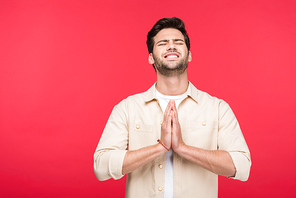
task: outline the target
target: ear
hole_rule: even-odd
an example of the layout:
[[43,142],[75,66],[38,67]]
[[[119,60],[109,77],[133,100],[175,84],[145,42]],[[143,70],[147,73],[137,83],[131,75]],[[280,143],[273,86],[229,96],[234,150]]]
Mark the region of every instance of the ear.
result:
[[154,59],[152,53],[150,53],[148,59],[149,64],[154,64]]
[[188,62],[191,62],[192,60],[192,58],[191,51],[187,52],[189,53],[188,56]]

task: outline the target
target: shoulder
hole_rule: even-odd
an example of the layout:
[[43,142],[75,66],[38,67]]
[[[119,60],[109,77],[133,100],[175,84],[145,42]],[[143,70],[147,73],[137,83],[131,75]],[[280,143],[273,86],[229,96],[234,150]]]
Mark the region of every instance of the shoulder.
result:
[[204,91],[202,91],[198,89],[196,89],[196,93],[197,97],[196,97],[197,102],[202,103],[219,103],[223,101],[223,100],[215,96],[211,95],[208,93]]
[[206,106],[218,107],[219,108],[228,106],[228,105],[224,100],[210,94],[204,91],[197,89],[194,85],[190,84],[190,88],[191,90],[189,91],[190,95],[199,105]]
[[147,91],[131,95],[124,99],[115,106],[116,107],[125,107],[127,108],[131,106],[142,105],[146,103],[148,101],[153,100],[154,97],[155,99],[155,92],[154,85],[147,90]]

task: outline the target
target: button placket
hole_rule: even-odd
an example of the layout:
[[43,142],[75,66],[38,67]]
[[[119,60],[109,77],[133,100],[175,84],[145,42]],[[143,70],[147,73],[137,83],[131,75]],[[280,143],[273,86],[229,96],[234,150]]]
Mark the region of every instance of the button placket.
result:
[[155,189],[160,195],[158,196],[161,196],[164,192],[165,177],[165,173],[164,169],[165,165],[165,155],[164,155],[160,157],[155,161],[155,173],[154,171],[155,177]]

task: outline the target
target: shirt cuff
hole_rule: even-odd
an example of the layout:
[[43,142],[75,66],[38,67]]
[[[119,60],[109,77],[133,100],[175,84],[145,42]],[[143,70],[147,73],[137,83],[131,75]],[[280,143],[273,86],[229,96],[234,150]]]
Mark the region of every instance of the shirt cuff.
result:
[[127,151],[128,150],[118,150],[111,152],[111,153],[109,161],[109,176],[116,180],[121,178],[125,175],[122,175],[122,168],[125,155]]
[[236,169],[236,173],[234,177],[229,177],[231,178],[243,181],[247,181],[249,176],[250,169],[251,163],[250,159],[244,153],[238,152],[229,152],[230,156],[231,156]]

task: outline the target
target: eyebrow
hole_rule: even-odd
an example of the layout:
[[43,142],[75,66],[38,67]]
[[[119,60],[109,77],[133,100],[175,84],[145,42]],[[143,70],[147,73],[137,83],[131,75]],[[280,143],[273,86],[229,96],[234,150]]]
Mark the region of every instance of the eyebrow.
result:
[[[164,40],[166,39],[162,40],[161,40],[156,43],[156,45],[161,42],[168,42],[170,40]],[[182,39],[172,39],[174,42],[179,41],[186,42]]]

